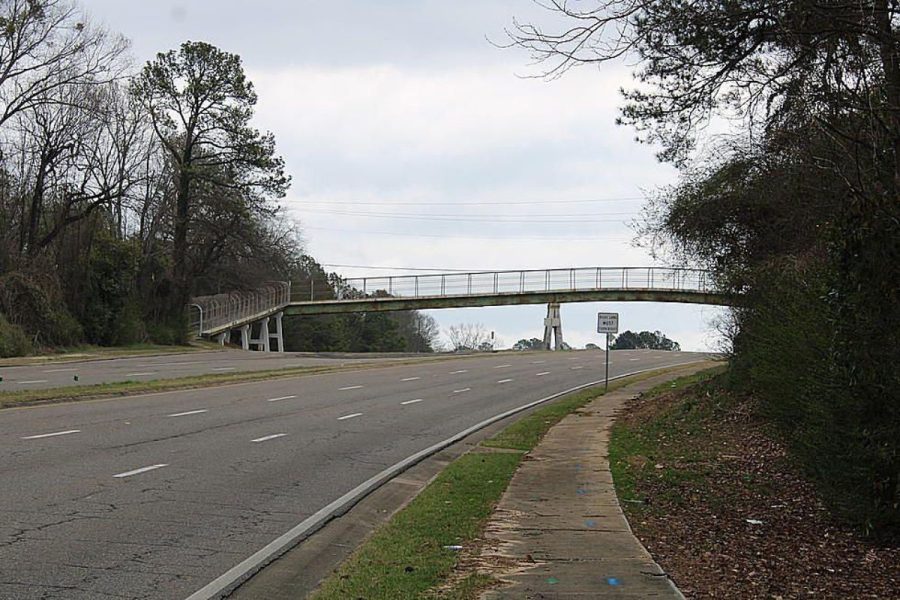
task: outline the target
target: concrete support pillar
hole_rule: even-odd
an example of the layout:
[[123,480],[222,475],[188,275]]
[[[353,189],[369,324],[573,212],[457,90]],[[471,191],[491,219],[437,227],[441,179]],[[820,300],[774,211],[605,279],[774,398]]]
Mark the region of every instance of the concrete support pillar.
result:
[[275,321],[275,332],[269,335],[270,339],[276,339],[276,349],[275,351],[280,353],[284,352],[283,333],[282,320],[283,316],[283,312],[279,312],[274,315]]
[[269,317],[265,317],[258,321],[259,329],[258,337],[250,339],[250,346],[255,346],[258,351],[269,352],[270,348],[269,338],[270,338],[268,326]]
[[559,303],[549,303],[548,308],[547,316],[544,320],[544,330],[543,343],[544,349],[551,350],[551,338],[553,338],[555,351],[563,349],[563,337],[561,325],[560,307]]
[[250,342],[251,328],[250,324],[246,324],[248,325],[244,325],[240,328],[241,334],[241,345],[243,350],[250,350]]
[[224,346],[226,342],[228,336],[228,332],[222,332],[216,336],[216,340],[218,344]]

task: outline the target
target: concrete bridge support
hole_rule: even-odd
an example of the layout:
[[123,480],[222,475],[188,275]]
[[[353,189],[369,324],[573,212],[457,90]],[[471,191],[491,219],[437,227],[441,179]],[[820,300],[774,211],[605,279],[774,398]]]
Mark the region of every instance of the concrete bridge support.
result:
[[283,312],[279,312],[274,315],[275,323],[275,333],[269,333],[270,347],[273,339],[275,342],[275,352],[284,353],[283,332],[283,328],[282,324]]
[[549,303],[547,316],[544,320],[544,330],[543,343],[544,349],[551,350],[551,338],[553,338],[555,351],[563,349],[563,337],[561,325],[560,308],[559,303]]

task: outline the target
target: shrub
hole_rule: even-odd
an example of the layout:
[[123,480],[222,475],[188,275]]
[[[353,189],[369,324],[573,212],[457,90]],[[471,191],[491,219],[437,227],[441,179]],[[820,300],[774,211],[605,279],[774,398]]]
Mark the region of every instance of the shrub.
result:
[[28,337],[19,325],[10,324],[4,316],[0,314],[0,357],[4,358],[28,355],[32,350],[32,346]]

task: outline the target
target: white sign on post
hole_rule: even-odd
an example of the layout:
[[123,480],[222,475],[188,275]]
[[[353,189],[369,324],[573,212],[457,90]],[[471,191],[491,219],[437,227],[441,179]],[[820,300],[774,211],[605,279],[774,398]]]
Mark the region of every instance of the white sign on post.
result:
[[597,332],[603,334],[614,334],[618,333],[618,313],[602,313],[598,313],[598,319]]

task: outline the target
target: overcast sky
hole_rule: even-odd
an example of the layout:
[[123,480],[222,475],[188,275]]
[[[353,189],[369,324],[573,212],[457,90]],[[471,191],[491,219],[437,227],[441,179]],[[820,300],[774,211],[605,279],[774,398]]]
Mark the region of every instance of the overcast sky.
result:
[[[301,223],[308,252],[325,265],[483,270],[648,265],[652,262],[643,249],[633,247],[629,222],[638,216],[644,193],[676,179],[674,169],[656,162],[652,148],[635,143],[633,130],[615,125],[620,87],[630,85],[630,69],[624,64],[578,69],[553,82],[522,76],[539,73],[522,51],[497,49],[488,40],[503,41],[503,30],[515,18],[547,22],[559,18],[537,8],[530,0],[332,0],[327,2],[300,0],[196,0],[177,2],[133,0],[82,0],[92,18],[131,39],[137,65],[187,40],[206,41],[240,55],[259,95],[256,126],[274,133],[294,184],[284,201],[290,216]],[[597,311],[620,312],[620,330],[660,330],[690,350],[714,349],[717,338],[711,324],[720,309],[689,305],[645,303],[581,303],[561,307],[565,339],[577,347],[600,340],[595,332]],[[462,322],[481,322],[507,346],[522,338],[541,337],[544,306],[429,311],[443,327]],[[347,277],[390,273],[369,268],[328,266]]]

